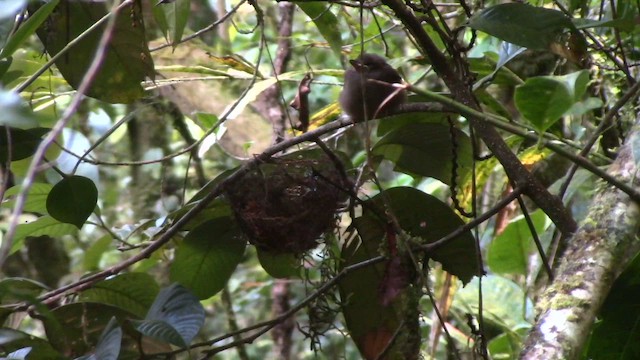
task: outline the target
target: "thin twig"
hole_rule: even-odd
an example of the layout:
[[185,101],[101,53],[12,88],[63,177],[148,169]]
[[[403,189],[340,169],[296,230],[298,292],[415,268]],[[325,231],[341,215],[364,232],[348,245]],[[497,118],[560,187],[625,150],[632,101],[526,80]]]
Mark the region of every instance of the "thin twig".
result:
[[[19,216],[22,212],[26,202],[27,194],[34,182],[37,171],[44,158],[46,151],[54,142],[57,137],[63,130],[77,110],[79,106],[97,73],[106,55],[107,48],[116,23],[116,13],[126,6],[133,4],[131,0],[126,0],[120,4],[115,3],[109,14],[99,21],[109,20],[97,46],[96,53],[89,67],[72,100],[52,129],[42,141],[35,152],[28,170],[23,181],[21,190],[17,197],[13,212],[12,217],[0,248],[0,268],[1,268],[10,252],[18,223]],[[88,34],[89,29],[73,41],[77,41]],[[90,29],[95,27],[96,23]]]

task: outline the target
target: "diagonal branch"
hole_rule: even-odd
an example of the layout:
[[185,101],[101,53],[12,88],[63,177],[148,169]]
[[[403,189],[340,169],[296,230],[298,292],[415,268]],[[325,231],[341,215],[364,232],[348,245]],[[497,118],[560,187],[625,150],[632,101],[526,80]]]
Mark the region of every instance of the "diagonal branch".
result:
[[[567,242],[568,246],[553,282],[541,297],[537,311],[540,314],[520,356],[521,359],[574,359],[579,357],[589,334],[598,310],[604,302],[614,281],[627,266],[632,258],[640,251],[640,243],[637,238],[640,222],[638,214],[638,204],[619,189],[608,185],[600,188],[593,201],[588,214],[578,230]],[[622,148],[616,160],[609,168],[608,173],[619,181],[638,189],[640,185],[638,162],[634,155],[640,143],[640,114],[638,116],[626,143]]]
[[[544,186],[524,167],[515,154],[511,151],[495,128],[480,117],[470,116],[468,118],[475,131],[500,162],[508,176],[517,186],[525,186],[525,192],[552,220],[560,231],[566,234],[574,232],[577,226],[569,211],[563,205],[561,199],[550,194]],[[450,90],[455,100],[476,110],[481,110],[469,86],[461,74],[456,71],[446,57],[436,46],[410,8],[401,0],[382,0],[383,3],[393,10],[395,14],[415,39],[422,53],[430,59],[434,70]]]

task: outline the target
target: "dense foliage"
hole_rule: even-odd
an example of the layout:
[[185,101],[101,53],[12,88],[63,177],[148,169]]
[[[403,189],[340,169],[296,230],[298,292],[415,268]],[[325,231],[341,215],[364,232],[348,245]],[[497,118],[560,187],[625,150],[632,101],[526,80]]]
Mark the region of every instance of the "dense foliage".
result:
[[[565,327],[569,357],[635,359],[640,354],[636,324],[640,314],[634,304],[638,271],[635,205],[640,199],[637,181],[638,26],[640,3],[602,0],[499,2],[368,0],[313,1],[197,0],[152,1],[0,0],[0,225],[3,233],[0,248],[0,356],[13,359],[316,358],[416,359],[421,358],[514,358],[543,343],[535,334],[546,331],[535,323],[549,309],[593,308],[594,315],[574,333]],[[363,52],[384,55],[405,81],[394,88],[409,93],[407,104],[382,118],[355,123],[340,112],[338,100],[348,62]],[[602,269],[601,257],[615,264],[596,291],[573,292],[558,301],[554,296],[574,286],[599,281],[597,273],[570,267],[576,256]],[[594,245],[588,256],[574,254],[581,243]],[[585,277],[568,283],[562,275],[573,272]],[[604,242],[616,242],[614,251],[597,250]],[[622,223],[610,223],[606,215],[618,216]]]

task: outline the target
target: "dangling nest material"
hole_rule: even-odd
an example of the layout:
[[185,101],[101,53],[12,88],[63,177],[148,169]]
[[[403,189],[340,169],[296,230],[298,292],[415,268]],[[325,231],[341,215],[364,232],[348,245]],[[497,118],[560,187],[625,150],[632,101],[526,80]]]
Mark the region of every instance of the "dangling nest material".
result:
[[321,152],[318,156],[308,156],[310,152],[304,152],[273,159],[260,165],[227,187],[226,195],[230,202],[238,222],[251,243],[266,251],[281,253],[300,253],[316,247],[319,236],[335,224],[335,214],[340,201],[345,199],[344,185],[346,180],[336,168],[336,164]]

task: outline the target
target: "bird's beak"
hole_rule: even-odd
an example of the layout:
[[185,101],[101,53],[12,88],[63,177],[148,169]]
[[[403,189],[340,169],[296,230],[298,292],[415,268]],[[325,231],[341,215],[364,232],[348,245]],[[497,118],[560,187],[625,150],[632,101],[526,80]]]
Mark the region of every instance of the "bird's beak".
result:
[[352,59],[354,60],[349,60],[349,61],[356,71],[360,72],[364,70],[365,69],[365,65],[362,64],[362,62],[356,59]]

